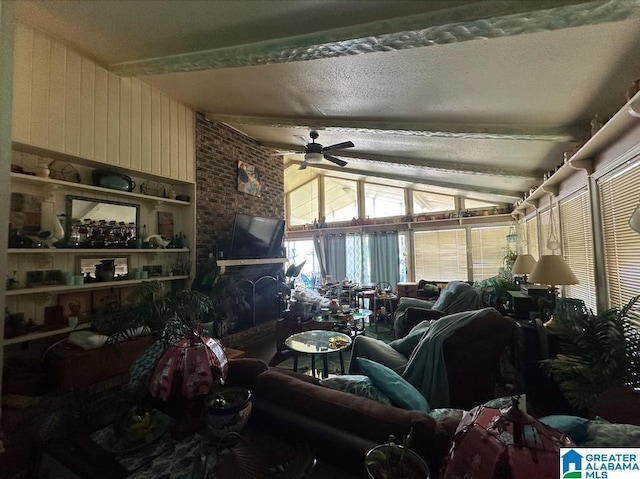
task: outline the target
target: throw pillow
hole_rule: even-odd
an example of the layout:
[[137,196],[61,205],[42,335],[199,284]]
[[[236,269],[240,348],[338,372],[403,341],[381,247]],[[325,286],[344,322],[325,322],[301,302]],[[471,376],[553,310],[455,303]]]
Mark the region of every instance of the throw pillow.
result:
[[576,443],[580,443],[588,439],[588,428],[589,420],[581,417],[566,415],[551,415],[539,419],[539,421],[556,430],[564,433]]
[[587,439],[579,445],[582,447],[640,447],[640,426],[625,424],[610,423],[600,418],[588,422],[587,429]]
[[371,360],[363,358],[357,358],[358,365],[363,372],[370,378],[373,383],[377,387],[390,398],[393,404],[401,408],[429,413],[431,409],[423,395],[412,385],[391,369],[383,365]]
[[392,348],[408,358],[410,357],[414,349],[415,349],[423,335],[426,331],[431,323],[428,319],[419,323],[403,338],[392,341],[389,344]]
[[389,405],[391,404],[390,398],[374,385],[370,378],[364,375],[341,375],[321,380],[320,384],[326,387],[350,393],[359,396],[374,400],[381,403]]

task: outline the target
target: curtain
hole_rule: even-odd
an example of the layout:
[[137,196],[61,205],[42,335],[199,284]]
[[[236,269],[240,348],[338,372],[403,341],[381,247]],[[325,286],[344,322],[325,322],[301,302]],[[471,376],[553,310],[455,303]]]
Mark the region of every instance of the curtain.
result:
[[351,280],[363,285],[368,282],[368,273],[364,267],[365,263],[363,260],[363,237],[359,234],[348,234],[346,237],[346,276]]
[[324,252],[324,242],[322,236],[313,236],[313,242],[314,248],[319,265],[320,269],[321,279],[325,278],[327,274],[327,267],[326,258]]
[[383,281],[388,282],[394,290],[397,289],[397,285],[399,276],[399,253],[398,234],[396,230],[391,232],[380,232],[369,235],[370,260],[371,264],[371,279],[374,284]]
[[333,281],[342,281],[346,276],[346,238],[342,235],[328,235],[324,237],[324,249],[327,272],[327,274],[331,276]]

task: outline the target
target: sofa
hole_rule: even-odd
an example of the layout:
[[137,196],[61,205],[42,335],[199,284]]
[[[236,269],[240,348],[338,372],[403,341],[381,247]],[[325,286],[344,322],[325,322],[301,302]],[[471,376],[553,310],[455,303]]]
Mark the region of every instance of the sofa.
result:
[[458,422],[454,417],[438,421],[426,413],[404,409],[346,392],[323,386],[317,378],[269,366],[262,360],[251,358],[229,360],[229,373],[226,385],[248,387],[252,393],[253,409],[250,422],[307,443],[315,450],[318,457],[358,476],[364,473],[364,458],[368,450],[378,444],[387,442],[388,436],[392,434],[399,438],[412,431],[412,439],[410,447],[426,461],[435,477],[447,452]]

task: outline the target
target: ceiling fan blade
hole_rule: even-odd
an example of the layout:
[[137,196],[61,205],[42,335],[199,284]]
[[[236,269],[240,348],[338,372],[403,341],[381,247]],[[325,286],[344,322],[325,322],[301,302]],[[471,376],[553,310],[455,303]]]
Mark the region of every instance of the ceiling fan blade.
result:
[[346,141],[348,142],[344,142],[328,146],[323,148],[323,152],[328,151],[347,148],[350,148],[356,146],[350,141]]
[[325,153],[324,157],[325,159],[338,165],[339,166],[343,167],[347,165],[348,163],[345,161],[329,155],[327,155]]
[[308,164],[306,161],[303,161],[300,166],[299,169],[299,170],[303,170],[307,168]]

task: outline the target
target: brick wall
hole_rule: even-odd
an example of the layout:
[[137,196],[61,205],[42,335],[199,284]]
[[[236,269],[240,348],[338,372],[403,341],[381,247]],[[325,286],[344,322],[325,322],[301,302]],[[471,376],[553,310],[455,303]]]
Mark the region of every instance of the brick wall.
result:
[[[257,141],[245,136],[221,123],[208,121],[203,114],[198,113],[196,120],[196,176],[197,180],[196,223],[196,265],[204,264],[211,253],[215,253],[217,244],[227,247],[231,238],[234,218],[236,213],[273,218],[284,218],[284,179],[282,158],[278,156],[271,156],[272,150],[261,146]],[[238,159],[260,169],[262,180],[262,192],[260,197],[240,192],[237,188],[237,169]],[[254,280],[265,274],[274,274],[281,266],[264,265],[253,267],[229,268],[227,273],[238,277]]]

